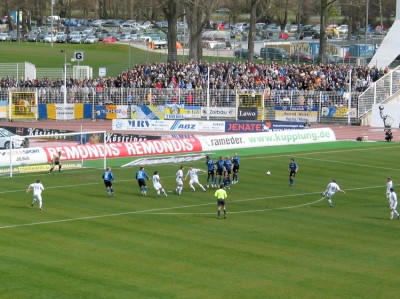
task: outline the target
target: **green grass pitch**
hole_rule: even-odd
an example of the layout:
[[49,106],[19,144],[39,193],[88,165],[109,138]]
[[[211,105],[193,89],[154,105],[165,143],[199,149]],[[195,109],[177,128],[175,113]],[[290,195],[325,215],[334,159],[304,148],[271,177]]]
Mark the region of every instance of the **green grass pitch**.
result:
[[[397,164],[400,144],[388,143],[336,142],[332,143],[239,150],[241,162],[238,184],[232,185],[227,200],[228,218],[218,220],[213,188],[206,192],[190,191],[186,181],[181,197],[169,192],[167,197],[158,197],[149,182],[148,197],[141,196],[134,178],[137,167],[119,167],[131,159],[116,159],[108,161],[116,177],[114,199],[107,196],[101,178],[103,170],[99,168],[87,168],[47,174],[18,174],[11,178],[0,177],[0,190],[0,298],[259,298],[396,298],[399,292],[400,270],[400,220],[389,221],[389,211],[385,193],[386,176],[392,176],[395,188],[400,180],[400,171]],[[180,164],[145,166],[149,177],[158,169],[166,191],[175,189],[175,174]],[[27,186],[39,177],[46,188],[43,194],[43,212],[30,205],[33,193],[25,194]],[[321,200],[321,194],[333,177],[346,192],[334,195],[335,208],[330,208],[326,200]],[[292,156],[300,166],[294,187],[289,187],[288,166]],[[214,159],[221,155],[232,155],[234,150],[213,153]],[[193,162],[196,167],[205,169],[205,160]],[[200,181],[206,186],[206,174],[200,174]],[[271,176],[266,175],[267,170],[271,171]]]

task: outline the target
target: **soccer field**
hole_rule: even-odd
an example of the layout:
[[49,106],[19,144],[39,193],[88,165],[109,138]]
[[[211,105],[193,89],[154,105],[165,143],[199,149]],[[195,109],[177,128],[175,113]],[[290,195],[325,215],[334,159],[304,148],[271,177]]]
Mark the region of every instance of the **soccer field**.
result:
[[[138,167],[119,167],[131,160],[121,159],[108,160],[116,179],[114,186],[116,197],[107,197],[101,177],[103,170],[99,168],[88,168],[45,174],[18,174],[11,178],[0,176],[0,236],[0,269],[1,273],[0,298],[277,298],[396,298],[399,292],[399,275],[400,219],[389,220],[389,211],[386,196],[386,177],[391,175],[395,188],[400,180],[400,171],[397,162],[400,144],[372,142],[334,142],[320,144],[258,148],[238,151],[241,161],[238,184],[231,185],[227,201],[228,219],[217,219],[215,189],[191,191],[186,180],[182,196],[174,195],[176,172],[181,164],[145,166],[150,178],[157,169],[169,197],[157,197],[150,180],[147,198],[141,195],[134,177]],[[32,193],[26,194],[27,186],[40,178],[45,188],[43,195],[43,211],[39,211],[37,206],[31,207]],[[334,198],[335,207],[331,209],[321,194],[333,177],[346,194],[338,192]],[[294,187],[289,187],[288,166],[292,157],[299,166]],[[214,161],[220,156],[232,155],[234,151],[221,151],[212,154]],[[205,160],[193,162],[194,167],[205,169]],[[202,173],[199,181],[206,186],[206,174]],[[190,163],[183,163],[186,172]]]

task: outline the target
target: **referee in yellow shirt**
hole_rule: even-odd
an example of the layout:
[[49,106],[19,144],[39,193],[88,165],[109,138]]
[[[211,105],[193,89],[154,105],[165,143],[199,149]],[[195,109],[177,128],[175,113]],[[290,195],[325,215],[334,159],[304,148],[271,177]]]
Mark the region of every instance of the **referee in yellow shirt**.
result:
[[224,218],[228,217],[227,216],[226,213],[225,200],[227,197],[227,193],[225,189],[224,188],[224,184],[220,184],[220,188],[215,192],[215,197],[217,198],[218,212],[218,219],[220,219],[221,208],[223,208],[224,214]]

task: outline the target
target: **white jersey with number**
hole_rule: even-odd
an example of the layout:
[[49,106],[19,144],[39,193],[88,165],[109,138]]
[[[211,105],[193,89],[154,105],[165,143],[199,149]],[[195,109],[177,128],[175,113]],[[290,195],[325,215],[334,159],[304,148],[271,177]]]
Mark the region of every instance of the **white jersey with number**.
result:
[[179,169],[176,174],[176,182],[181,185],[183,185],[183,180],[182,182],[183,175],[183,171],[180,169]]
[[340,188],[338,184],[334,182],[330,182],[332,183],[329,183],[327,187],[326,192],[328,196],[333,196],[336,192],[336,191],[340,190]]
[[156,190],[160,190],[158,189],[162,188],[159,175],[153,175],[152,179],[153,185]]
[[44,185],[43,187],[42,183],[32,183],[30,186],[30,187],[33,191],[34,196],[37,196],[41,195],[41,194],[44,189]]
[[390,192],[389,198],[390,204],[390,208],[394,210],[397,208],[397,196],[395,192]]
[[41,196],[43,189],[44,191],[44,185],[43,187],[42,183],[33,183],[29,186],[33,191],[33,193],[34,201],[38,200],[40,202],[40,206],[42,201],[42,196]]

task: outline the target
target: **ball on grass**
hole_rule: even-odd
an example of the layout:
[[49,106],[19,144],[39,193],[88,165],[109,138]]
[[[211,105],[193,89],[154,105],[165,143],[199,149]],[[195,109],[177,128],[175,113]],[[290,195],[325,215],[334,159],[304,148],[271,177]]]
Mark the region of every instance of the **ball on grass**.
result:
[[269,171],[268,170],[266,174],[268,175],[271,175],[271,172]]

